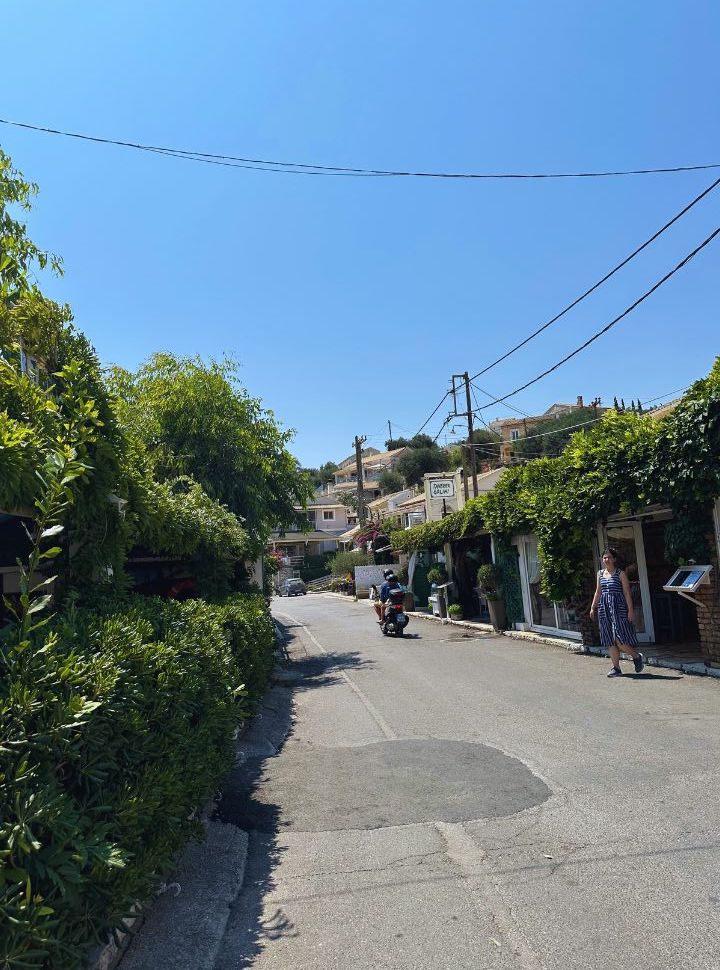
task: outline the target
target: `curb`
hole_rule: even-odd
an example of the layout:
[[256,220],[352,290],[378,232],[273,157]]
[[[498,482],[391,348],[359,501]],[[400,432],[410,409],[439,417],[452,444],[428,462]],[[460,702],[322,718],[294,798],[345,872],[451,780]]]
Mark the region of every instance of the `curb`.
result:
[[497,637],[505,637],[531,643],[542,644],[563,649],[574,654],[586,652],[578,641],[550,637],[525,631],[515,631],[509,630],[497,631],[489,624],[460,620],[454,620],[424,613],[417,612],[410,615],[446,625],[456,626],[484,633],[492,634]]
[[[659,657],[645,657],[645,666],[670,669],[687,674],[698,676],[706,676],[720,680],[720,668],[710,666],[701,662],[693,662],[685,663],[679,660],[667,659]],[[589,655],[609,658],[609,653],[605,648],[594,646],[586,646],[583,651]]]
[[[603,648],[591,645],[587,647],[578,641],[539,635],[531,632],[510,630],[496,631],[491,625],[466,621],[458,621],[423,613],[413,613],[412,615],[427,620],[493,634],[498,637],[505,637],[531,643],[541,644],[563,649],[570,653],[609,658],[609,652]],[[705,676],[720,680],[720,667],[714,667],[701,662],[687,662],[659,657],[646,657],[646,666],[677,670],[682,673],[697,676]]]
[[[182,926],[189,926],[186,953],[199,944],[198,929],[205,927],[207,956],[216,950],[228,921],[232,904],[242,890],[247,860],[248,833],[213,818],[217,805],[217,795],[207,801],[199,812],[200,819],[206,831],[206,840],[201,843],[190,842],[179,851],[176,861],[170,868],[155,897],[144,906],[136,905],[137,916],[125,919],[126,930],[117,930],[118,942],[113,939],[92,951],[85,965],[86,970],[116,970],[119,966],[128,970],[153,970],[160,965],[151,950],[154,939],[172,938],[182,948]],[[274,755],[281,747],[287,732],[277,724],[274,709],[266,704],[274,687],[292,687],[294,678],[287,676],[280,663],[273,671],[263,700],[257,712],[250,720],[242,722],[235,731],[236,762],[246,757]],[[213,930],[202,917],[204,905],[197,919],[188,918],[188,910],[181,919],[177,915],[176,897],[193,898],[199,889],[207,895],[218,890],[213,881],[209,884],[198,883],[198,874],[204,869],[200,862],[203,851],[214,852],[218,862],[212,871],[222,871],[224,876],[220,902],[222,910]],[[192,970],[211,966],[206,960]]]

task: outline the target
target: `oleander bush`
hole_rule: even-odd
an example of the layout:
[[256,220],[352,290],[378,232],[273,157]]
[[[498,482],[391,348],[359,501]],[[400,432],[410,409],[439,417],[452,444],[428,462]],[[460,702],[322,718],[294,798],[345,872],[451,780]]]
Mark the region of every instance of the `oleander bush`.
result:
[[253,710],[267,682],[272,662],[274,634],[263,598],[234,596],[217,603],[195,600],[180,602],[135,596],[91,610],[69,607],[21,643],[7,635],[0,656],[0,967],[74,970],[81,967],[88,950],[121,924],[135,902],[148,899],[176,852],[201,829],[193,813],[215,790],[232,762],[234,728]]

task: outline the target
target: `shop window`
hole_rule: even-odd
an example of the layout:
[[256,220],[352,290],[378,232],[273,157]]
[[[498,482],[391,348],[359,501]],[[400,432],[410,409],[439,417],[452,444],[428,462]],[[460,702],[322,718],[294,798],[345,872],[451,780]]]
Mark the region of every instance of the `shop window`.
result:
[[531,622],[533,626],[542,627],[550,631],[578,633],[580,629],[580,623],[575,610],[567,604],[550,600],[540,590],[540,564],[537,538],[529,537],[523,540],[526,588],[531,608]]

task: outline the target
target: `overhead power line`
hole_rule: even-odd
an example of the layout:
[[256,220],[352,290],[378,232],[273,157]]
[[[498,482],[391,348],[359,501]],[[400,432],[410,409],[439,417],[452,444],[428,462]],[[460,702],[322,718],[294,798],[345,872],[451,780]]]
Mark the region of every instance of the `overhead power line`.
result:
[[73,139],[128,148],[205,163],[232,167],[290,174],[308,174],[353,177],[396,177],[477,180],[527,180],[601,178],[689,172],[716,169],[720,168],[720,163],[624,169],[564,172],[455,172],[389,169],[337,166],[213,153],[147,144],[58,129],[0,118],[0,123],[10,126]]
[[585,349],[602,336],[633,311],[681,269],[685,267],[694,257],[720,234],[720,227],[718,227],[699,245],[658,281],[637,300],[611,321],[578,347],[535,377],[506,394],[496,399],[496,403],[500,403],[517,394],[536,383],[554,371]]
[[471,379],[475,380],[505,360],[559,320],[566,314],[589,296],[650,245],[705,197],[720,185],[720,178],[718,178],[649,238],[582,294],[553,317],[505,353],[476,373]]
[[[497,403],[497,398],[492,394],[486,390],[480,387],[475,382],[471,380],[472,386],[491,399],[491,404],[483,406],[478,406],[478,411],[487,410],[492,404]],[[518,414],[524,417],[532,417],[527,412],[511,404],[506,405]]]
[[[445,400],[447,399],[451,392],[447,390],[443,397],[435,408],[413,437],[415,437],[421,433],[430,422],[435,415],[440,409]],[[444,428],[447,421],[441,426]]]

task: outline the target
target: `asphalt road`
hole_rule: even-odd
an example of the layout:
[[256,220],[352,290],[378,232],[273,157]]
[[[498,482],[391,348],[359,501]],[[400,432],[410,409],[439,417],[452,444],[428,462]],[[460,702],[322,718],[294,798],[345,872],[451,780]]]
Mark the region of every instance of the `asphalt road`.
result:
[[720,963],[720,683],[656,668],[643,675],[607,680],[608,661],[503,638],[467,636],[468,631],[414,619],[404,640],[382,638],[368,604],[321,596],[276,600],[273,613],[286,630],[291,657],[292,721],[287,742],[274,757],[251,751],[220,806],[225,819],[251,832],[245,886],[234,904],[214,969],[307,970],[518,968],[557,970],[716,970]]

